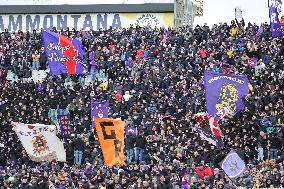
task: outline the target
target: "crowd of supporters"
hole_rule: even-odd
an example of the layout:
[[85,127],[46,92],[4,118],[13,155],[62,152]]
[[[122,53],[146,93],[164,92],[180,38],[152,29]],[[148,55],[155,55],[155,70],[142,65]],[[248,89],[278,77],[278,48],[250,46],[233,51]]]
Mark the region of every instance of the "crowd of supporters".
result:
[[[242,21],[216,24],[211,28],[206,25],[193,28],[184,27],[177,30],[167,28],[133,27],[121,30],[79,31],[71,30],[53,31],[81,40],[86,49],[86,62],[89,72],[82,75],[67,75],[53,76],[49,75],[41,81],[31,80],[32,72],[49,69],[40,32],[2,32],[0,39],[0,168],[0,188],[38,189],[53,188],[59,189],[86,188],[105,189],[148,188],[168,189],[189,188],[235,188],[239,186],[250,188],[284,188],[284,103],[284,38],[271,38],[270,27],[267,23],[262,24],[261,29],[255,24],[246,24]],[[220,73],[229,73],[247,76],[252,87],[244,101],[245,109],[233,117],[222,122],[219,126],[223,133],[224,149],[220,150],[202,139],[192,129],[196,123],[192,118],[193,114],[206,111],[203,73],[210,70]],[[76,129],[70,138],[63,138],[67,156],[67,162],[46,162],[38,163],[31,161],[12,128],[11,122],[57,124],[57,115],[67,113],[71,114],[71,125]],[[125,166],[105,167],[97,136],[91,122],[91,97],[95,100],[107,100],[111,103],[109,117],[123,119],[129,126],[137,128],[139,134],[125,137]],[[232,148],[234,149],[247,164],[247,169],[243,175],[235,180],[230,180],[225,174],[218,164]],[[14,82],[6,80],[9,69],[19,79]],[[257,58],[257,64],[254,68],[247,64],[247,58]],[[106,77],[107,81],[98,79],[98,75]],[[92,83],[84,82],[91,77]]]

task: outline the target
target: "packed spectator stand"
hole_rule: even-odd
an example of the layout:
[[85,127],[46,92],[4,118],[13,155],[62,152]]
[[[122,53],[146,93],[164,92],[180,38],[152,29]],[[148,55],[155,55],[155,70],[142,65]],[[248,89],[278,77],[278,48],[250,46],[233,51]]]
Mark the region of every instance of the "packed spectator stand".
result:
[[[5,32],[1,33],[0,60],[0,130],[0,188],[38,189],[43,188],[69,189],[76,188],[96,188],[100,189],[123,188],[156,188],[161,189],[176,188],[235,188],[239,187],[256,188],[284,188],[284,153],[283,149],[284,129],[284,38],[271,38],[270,28],[267,23],[262,24],[263,31],[259,33],[259,25],[233,21],[229,24],[225,23],[216,24],[210,29],[206,24],[192,29],[186,27],[175,30],[167,28],[133,27],[121,30],[79,31],[69,30],[56,32],[81,40],[86,49],[86,59],[89,72],[82,75],[68,75],[52,76],[48,74],[43,80],[35,81],[32,77],[33,73],[43,69],[48,73],[48,67],[40,32]],[[225,120],[220,125],[223,135],[224,149],[220,150],[201,139],[192,129],[196,123],[192,116],[197,113],[206,111],[203,78],[204,72],[209,70],[220,73],[232,73],[247,76],[252,87],[247,97],[243,99],[246,108],[233,117]],[[70,138],[63,138],[67,156],[67,163],[49,162],[36,163],[30,160],[11,126],[11,122],[56,124],[57,115],[69,112],[75,131]],[[139,135],[125,137],[126,162],[124,166],[106,167],[104,163],[96,133],[92,125],[90,103],[92,98],[99,100],[107,100],[111,103],[109,117],[123,119],[127,125],[137,128]],[[218,164],[233,148],[246,163],[248,168],[242,176],[235,180],[229,180]],[[253,68],[247,64],[247,58],[258,58],[257,65]],[[12,81],[6,80],[8,73],[19,79]],[[80,151],[83,155],[74,157],[75,151]]]

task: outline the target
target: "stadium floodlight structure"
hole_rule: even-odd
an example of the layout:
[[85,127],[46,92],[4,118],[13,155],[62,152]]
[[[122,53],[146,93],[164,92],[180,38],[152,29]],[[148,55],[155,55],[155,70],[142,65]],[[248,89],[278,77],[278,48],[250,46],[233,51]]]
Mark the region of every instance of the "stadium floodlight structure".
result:
[[203,16],[203,0],[175,0],[174,7],[174,26],[176,29],[180,27],[185,25],[191,27],[192,29],[193,25],[195,16]]

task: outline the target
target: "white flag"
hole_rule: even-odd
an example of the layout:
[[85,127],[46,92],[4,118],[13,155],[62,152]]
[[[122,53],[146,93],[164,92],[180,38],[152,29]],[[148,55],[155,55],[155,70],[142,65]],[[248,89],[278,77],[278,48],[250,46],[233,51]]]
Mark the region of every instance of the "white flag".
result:
[[236,7],[235,10],[235,18],[238,19],[242,19],[242,11],[240,7]]
[[51,161],[53,160],[66,162],[66,153],[63,144],[56,135],[56,128],[54,125],[32,124],[27,124],[19,123],[15,125],[14,129],[26,151],[30,157],[32,161],[40,162],[45,161]]

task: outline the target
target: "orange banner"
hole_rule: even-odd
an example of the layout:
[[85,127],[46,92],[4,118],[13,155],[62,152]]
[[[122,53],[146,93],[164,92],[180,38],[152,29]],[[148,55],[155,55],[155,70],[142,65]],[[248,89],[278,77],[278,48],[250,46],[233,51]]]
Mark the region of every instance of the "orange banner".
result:
[[107,166],[120,165],[124,164],[124,130],[125,124],[123,121],[106,118],[95,118],[94,121],[95,123],[98,136],[105,162]]

